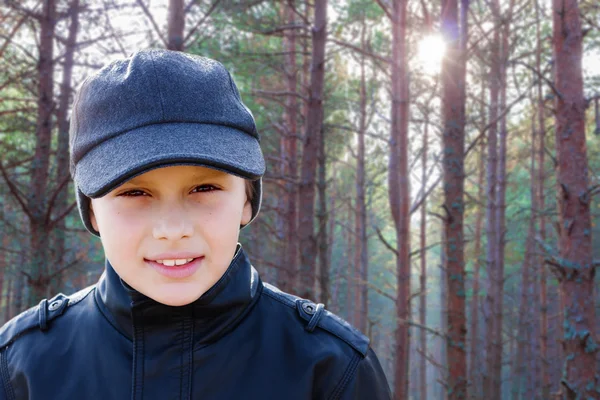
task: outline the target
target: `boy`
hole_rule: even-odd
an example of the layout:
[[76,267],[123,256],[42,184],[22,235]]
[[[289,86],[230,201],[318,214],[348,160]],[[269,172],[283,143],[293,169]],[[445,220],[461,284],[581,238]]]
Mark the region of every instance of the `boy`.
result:
[[239,229],[249,224],[260,210],[262,177],[265,166],[254,121],[227,70],[217,61],[184,53],[153,49],[136,52],[131,57],[113,62],[85,80],[74,99],[70,130],[71,172],[75,184],[80,215],[87,230],[101,238],[106,257],[105,270],[98,283],[70,296],[59,295],[11,319],[0,332],[1,399],[391,399],[388,384],[367,338],[344,321],[310,301],[289,295],[262,281],[238,241]]

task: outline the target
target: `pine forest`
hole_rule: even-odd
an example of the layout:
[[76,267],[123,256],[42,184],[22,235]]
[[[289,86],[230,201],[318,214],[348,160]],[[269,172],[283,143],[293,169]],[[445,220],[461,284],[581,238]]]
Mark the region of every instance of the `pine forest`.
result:
[[255,117],[267,166],[260,215],[239,237],[262,279],[287,292],[318,302],[359,329],[371,340],[396,400],[455,399],[600,399],[600,282],[594,275],[600,264],[600,1],[591,0],[5,0],[0,8],[0,324],[57,293],[70,294],[94,284],[103,272],[105,257],[100,239],[87,232],[80,219],[69,164],[69,125],[74,93],[86,77],[110,62],[144,48],[162,48],[215,58],[231,72],[243,100]]

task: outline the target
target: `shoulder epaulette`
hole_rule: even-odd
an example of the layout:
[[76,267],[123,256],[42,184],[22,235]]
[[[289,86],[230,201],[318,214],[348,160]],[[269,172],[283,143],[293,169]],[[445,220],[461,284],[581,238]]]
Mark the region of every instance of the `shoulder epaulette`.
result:
[[49,300],[45,299],[41,300],[39,304],[30,308],[19,314],[4,324],[0,330],[0,349],[2,349],[27,332],[37,328],[43,331],[49,330],[49,323],[56,318],[63,314],[66,308],[80,302],[96,285],[92,285],[68,296],[61,293]]
[[357,351],[365,358],[369,348],[370,341],[368,337],[346,321],[335,314],[325,309],[323,303],[316,304],[309,300],[283,292],[276,287],[267,283],[263,283],[270,295],[291,307],[295,307],[298,313],[307,323],[304,330],[311,332],[318,327],[334,335],[345,342]]

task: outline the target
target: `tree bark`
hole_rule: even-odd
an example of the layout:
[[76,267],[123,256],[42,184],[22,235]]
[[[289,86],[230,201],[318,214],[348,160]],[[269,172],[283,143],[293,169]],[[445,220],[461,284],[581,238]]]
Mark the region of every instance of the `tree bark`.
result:
[[330,273],[329,250],[328,227],[327,192],[326,165],[325,142],[325,133],[323,129],[320,129],[319,134],[318,161],[318,180],[319,204],[317,218],[319,222],[318,235],[318,243],[319,249],[318,253],[319,259],[319,301],[324,304],[328,305],[330,294],[330,281],[329,277]]
[[463,229],[464,211],[464,151],[465,97],[464,93],[465,79],[465,70],[462,65],[465,61],[465,56],[461,48],[461,36],[459,32],[458,4],[457,0],[443,0],[442,5],[442,16],[441,29],[448,43],[446,53],[442,63],[442,97],[443,131],[444,209],[446,213],[444,227],[446,240],[444,244],[447,261],[446,269],[448,288],[448,330],[447,359],[449,371],[447,389],[449,399],[465,399],[467,394],[465,291],[464,247]]
[[509,38],[514,0],[511,0],[507,12],[502,15],[498,4],[496,17],[500,20],[502,25],[501,36],[502,41],[499,51],[499,111],[502,115],[499,122],[500,127],[498,138],[498,152],[496,200],[496,233],[497,237],[495,275],[495,291],[496,296],[494,316],[494,336],[496,340],[493,353],[492,370],[492,380],[493,388],[491,392],[495,399],[500,400],[502,395],[503,336],[504,298],[504,258],[506,224],[505,220],[506,202],[506,176],[507,130],[507,113],[504,112],[507,104],[507,73],[509,54]]
[[[446,231],[442,225],[441,234],[441,244],[442,248],[440,254],[441,261],[440,268],[440,322],[441,324],[440,329],[442,333],[446,333],[448,330],[448,283],[447,264],[446,245]],[[438,380],[441,388],[438,396],[436,397],[442,400],[446,400],[448,397],[447,385],[448,387],[448,377],[449,373],[448,368],[448,353],[447,349],[448,345],[446,338],[444,336],[440,341],[441,346],[440,357],[440,367],[438,368],[439,376]]]
[[[285,239],[284,264],[280,274],[279,282],[283,291],[292,291],[295,280],[295,274],[298,264],[298,243],[296,238],[297,222],[297,203],[298,189],[295,182],[297,178],[297,141],[296,137],[298,133],[297,124],[298,103],[296,95],[291,95],[286,97],[285,114],[286,131],[283,140],[283,175],[288,178],[284,184],[286,189],[282,201],[284,205],[285,221],[284,225]],[[291,29],[286,31],[284,38],[286,55],[285,60],[286,88],[289,93],[297,93],[296,38],[295,30]],[[286,19],[288,24],[295,24],[294,0],[288,0],[285,6]]]
[[167,49],[171,50],[180,51],[184,51],[184,35],[185,23],[184,0],[169,0],[168,11],[168,28]]
[[48,0],[44,2],[43,13],[40,17],[40,30],[39,59],[37,67],[38,75],[38,103],[36,129],[36,144],[34,157],[31,166],[31,190],[28,200],[28,207],[31,213],[30,222],[30,243],[31,265],[28,280],[31,290],[25,305],[33,305],[46,296],[48,285],[48,260],[49,240],[46,196],[48,188],[49,160],[51,148],[52,128],[52,117],[54,105],[53,96],[53,74],[54,70],[53,53],[53,43],[56,20],[56,7],[55,0]]
[[[548,311],[547,288],[547,268],[545,264],[543,255],[540,255],[537,260],[540,271],[540,373],[540,379],[542,383],[542,398],[546,399],[550,397],[550,388],[551,386],[548,368],[549,363],[548,352]],[[537,88],[537,107],[538,127],[539,131],[538,138],[538,189],[539,231],[540,240],[545,241],[546,236],[545,219],[545,196],[544,192],[545,172],[545,138],[546,134],[545,123],[545,114],[543,88],[543,83],[542,79],[538,79]],[[538,0],[535,1],[536,13],[536,70],[541,74],[541,60],[543,49],[541,33],[540,8]]]
[[595,365],[598,348],[595,325],[594,283],[595,269],[592,262],[591,220],[585,128],[585,111],[586,101],[584,97],[581,63],[582,59],[582,35],[579,9],[577,0],[553,0],[553,41],[555,68],[555,87],[558,93],[555,98],[556,116],[555,138],[557,162],[557,196],[560,232],[559,241],[559,257],[553,261],[560,266],[561,276],[560,287],[564,297],[564,329],[563,344],[565,355],[564,375],[561,381],[568,399],[600,399],[600,378],[595,368],[591,367]]
[[[488,282],[485,313],[487,334],[483,336],[486,340],[486,368],[484,378],[484,391],[490,400],[496,400],[498,395],[497,390],[500,383],[500,377],[495,374],[495,367],[496,359],[495,354],[501,346],[501,337],[497,337],[498,328],[497,305],[501,303],[499,296],[498,283],[499,278],[497,268],[498,241],[497,222],[497,198],[496,194],[498,154],[497,150],[498,142],[497,125],[500,82],[500,19],[496,17],[496,25],[494,29],[491,48],[490,93],[490,111],[489,115],[490,127],[488,134],[487,183],[486,230],[487,235],[486,262],[488,277]],[[492,0],[493,15],[499,16],[499,0]]]
[[346,274],[346,293],[345,302],[346,318],[349,323],[354,324],[353,305],[354,307],[353,289],[356,283],[354,277],[355,265],[355,256],[354,254],[356,250],[354,246],[354,233],[351,229],[353,218],[355,218],[355,212],[353,212],[351,201],[348,199],[347,208],[346,226],[344,230],[345,232],[347,271],[351,272]]
[[[365,177],[365,137],[367,126],[367,101],[365,67],[365,59],[364,52],[361,56],[360,63],[359,112],[358,148],[357,157],[356,186],[355,249],[356,249],[355,262],[357,283],[355,287],[354,325],[365,334],[367,332],[368,304],[368,252],[366,222]],[[365,36],[366,29],[364,19],[361,34],[361,48],[366,49]]]
[[[419,321],[423,326],[427,326],[427,296],[426,292],[427,282],[427,254],[426,250],[427,244],[427,227],[426,222],[427,200],[426,197],[421,205],[420,238],[420,291],[419,314]],[[426,380],[427,362],[427,332],[422,328],[419,333],[421,354],[419,367],[420,395],[420,400],[427,400],[427,384]],[[422,161],[422,172],[421,177],[422,193],[426,193],[427,187],[428,142],[429,118],[429,109],[427,109],[427,114],[425,120],[423,140]]]
[[[72,72],[79,22],[79,0],[72,0],[69,10],[71,21],[65,48],[62,79],[57,116],[58,133],[57,156],[57,168],[55,181],[58,186],[62,188],[57,196],[55,206],[56,214],[61,215],[67,209],[69,202],[69,181],[71,180],[69,170],[69,121],[67,118],[67,113],[69,108],[72,89]],[[55,238],[53,247],[54,255],[51,259],[55,269],[59,269],[63,264],[66,251],[65,242],[65,219],[63,218],[55,224],[54,234]],[[53,281],[51,285],[53,294],[58,292],[62,286],[62,276],[57,276]]]
[[395,382],[394,395],[398,400],[407,398],[408,380],[408,359],[409,353],[408,326],[404,321],[408,320],[409,312],[410,282],[410,231],[409,199],[408,151],[409,86],[407,68],[407,42],[406,38],[407,6],[407,0],[394,0],[392,14],[392,61],[391,65],[392,96],[390,152],[388,170],[388,181],[389,199],[396,232],[396,243],[397,255],[396,259],[397,291],[396,304],[397,326],[395,334],[396,341]]
[[[480,372],[481,352],[479,337],[479,308],[480,274],[482,253],[481,242],[483,219],[483,205],[485,202],[484,190],[485,154],[485,142],[482,136],[480,140],[480,145],[478,167],[478,198],[479,204],[477,209],[475,229],[473,291],[471,305],[471,313],[470,342],[469,379],[469,399],[476,399],[480,398],[481,392]],[[482,79],[481,96],[481,108],[480,112],[482,120],[482,127],[486,126],[485,99],[485,83]],[[482,128],[481,135],[485,132]]]
[[[328,228],[329,232],[330,244],[328,248],[328,258],[331,262],[335,239],[336,239],[335,231],[336,225],[336,202],[338,194],[338,188],[336,183],[337,175],[337,169],[334,163],[332,167],[332,192],[329,197],[329,226]],[[334,278],[331,291],[330,300],[328,305],[330,310],[335,313],[338,314],[341,308],[339,298],[339,290],[342,277],[342,273],[346,271],[346,267],[339,263],[332,272],[334,274]]]
[[533,252],[535,245],[535,220],[537,209],[536,202],[537,194],[535,161],[537,157],[536,150],[536,134],[535,121],[533,118],[532,123],[532,137],[530,168],[530,200],[531,206],[525,250],[524,258],[521,270],[521,288],[517,328],[517,335],[516,339],[517,343],[512,372],[512,400],[521,400],[526,383],[533,378],[533,371],[528,371],[525,365],[529,363],[530,358],[526,358],[526,354],[529,343],[529,337],[528,333],[532,328],[530,316],[532,299],[530,295],[532,283],[531,274],[532,265],[535,258]]
[[323,116],[323,100],[325,65],[325,47],[327,32],[327,0],[315,0],[314,7],[314,24],[312,32],[312,51],[311,78],[307,118],[302,159],[300,191],[299,189],[300,222],[298,233],[300,250],[299,293],[301,297],[315,299],[316,268],[316,258],[317,246],[314,231],[315,180],[320,132],[322,128]]

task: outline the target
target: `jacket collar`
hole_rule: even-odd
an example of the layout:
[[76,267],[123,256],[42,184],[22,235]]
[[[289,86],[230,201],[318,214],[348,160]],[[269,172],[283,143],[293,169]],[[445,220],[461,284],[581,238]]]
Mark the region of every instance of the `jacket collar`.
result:
[[105,263],[105,270],[97,283],[96,298],[100,309],[115,328],[132,340],[134,329],[133,322],[144,325],[144,330],[161,329],[169,329],[169,321],[175,322],[174,318],[193,319],[194,338],[196,343],[206,343],[214,341],[234,328],[256,302],[262,291],[263,285],[257,272],[251,264],[247,255],[239,244],[228,268],[220,279],[196,301],[185,306],[177,307],[164,305],[138,292],[121,279],[107,259]]

